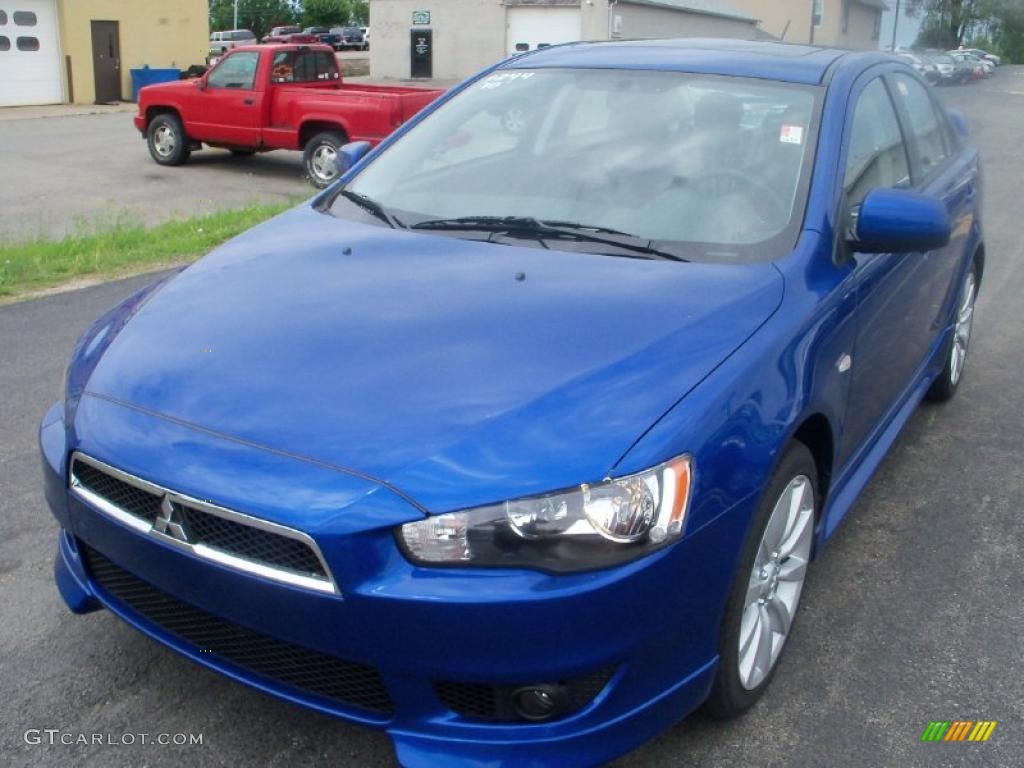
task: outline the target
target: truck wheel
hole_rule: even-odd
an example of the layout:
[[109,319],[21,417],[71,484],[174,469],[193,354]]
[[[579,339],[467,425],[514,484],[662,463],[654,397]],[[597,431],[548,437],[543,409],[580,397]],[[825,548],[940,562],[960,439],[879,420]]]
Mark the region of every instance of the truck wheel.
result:
[[332,131],[327,131],[316,134],[308,141],[304,149],[304,163],[307,175],[311,183],[318,188],[325,188],[335,181],[339,176],[336,164],[338,151],[346,142],[346,138],[343,133]]
[[182,164],[187,161],[190,155],[191,148],[180,120],[175,114],[165,113],[156,116],[149,124],[147,131],[147,143],[152,158],[159,164],[167,166],[174,166]]

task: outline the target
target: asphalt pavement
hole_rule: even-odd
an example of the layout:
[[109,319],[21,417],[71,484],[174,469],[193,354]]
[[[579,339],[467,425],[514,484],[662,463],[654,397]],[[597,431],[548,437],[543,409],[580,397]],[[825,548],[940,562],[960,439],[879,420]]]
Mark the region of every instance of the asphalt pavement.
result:
[[[940,91],[945,100],[968,113],[985,160],[987,264],[967,372],[958,396],[946,406],[925,405],[917,412],[850,516],[811,571],[796,628],[775,680],[763,700],[745,718],[721,724],[697,714],[615,763],[616,768],[747,766],[1024,766],[1024,441],[1024,246],[1021,239],[1021,181],[1024,177],[1024,68],[1004,67],[988,82]],[[35,433],[38,420],[56,396],[61,373],[74,339],[101,312],[154,278],[150,275],[0,308],[0,764],[18,766],[109,766],[329,765],[350,768],[395,765],[387,737],[270,699],[200,668],[145,638],[105,611],[78,618],[67,612],[52,583],[51,571],[57,528],[42,500]],[[58,729],[71,734],[202,734],[201,746],[81,744],[26,744],[28,729]],[[929,720],[998,720],[987,744],[922,743],[919,739]],[[6,171],[19,189],[35,173],[58,173],[89,161],[57,142],[52,165],[19,157]],[[290,178],[292,172],[260,165],[246,183],[257,189]],[[221,189],[242,162],[223,158],[209,184]],[[9,183],[0,186],[0,233],[16,218],[6,207],[14,194]],[[61,126],[48,124],[31,133],[56,136]],[[156,186],[169,184],[165,172],[153,166]],[[121,130],[112,123],[110,141],[122,141]]]
[[111,224],[125,216],[151,225],[173,217],[190,217],[260,202],[267,203],[310,197],[316,190],[305,181],[301,152],[279,151],[238,158],[225,149],[206,149],[194,153],[187,164],[177,167],[159,166],[150,158],[146,143],[132,123],[132,113],[110,112],[105,113],[34,119],[0,120],[0,156],[4,173],[0,185],[0,241],[29,239],[37,236],[54,237]]

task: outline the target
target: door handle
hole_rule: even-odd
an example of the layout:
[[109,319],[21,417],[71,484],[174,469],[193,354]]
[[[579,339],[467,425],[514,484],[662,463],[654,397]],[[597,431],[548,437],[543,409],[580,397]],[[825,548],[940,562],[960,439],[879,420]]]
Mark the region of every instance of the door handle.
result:
[[243,105],[253,105],[256,101],[252,98],[247,98],[243,99]]

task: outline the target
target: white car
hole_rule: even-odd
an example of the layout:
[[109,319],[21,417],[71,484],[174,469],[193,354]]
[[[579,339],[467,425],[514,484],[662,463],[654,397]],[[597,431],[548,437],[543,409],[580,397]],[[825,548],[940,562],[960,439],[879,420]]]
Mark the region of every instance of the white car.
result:
[[256,36],[251,30],[242,29],[238,30],[231,30],[211,33],[210,42],[210,56],[221,56],[236,47],[246,45],[253,45],[258,43]]
[[991,63],[996,67],[1001,66],[1001,57],[997,55],[989,53],[981,49],[969,48],[960,48],[959,51],[972,54],[983,60]]

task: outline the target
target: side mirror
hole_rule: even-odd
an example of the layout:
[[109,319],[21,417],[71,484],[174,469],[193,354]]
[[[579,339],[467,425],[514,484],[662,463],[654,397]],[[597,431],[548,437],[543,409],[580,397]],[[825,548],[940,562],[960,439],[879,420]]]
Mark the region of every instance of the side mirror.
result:
[[948,113],[952,123],[961,136],[968,137],[970,133],[970,129],[968,120],[966,116],[962,111],[955,109],[947,109]]
[[371,144],[366,141],[359,141],[346,144],[339,149],[336,155],[336,165],[339,177],[344,174],[364,157],[371,148]]
[[860,207],[856,221],[856,237],[850,241],[851,250],[863,253],[890,253],[923,252],[946,246],[951,236],[951,223],[945,206],[938,199],[906,190],[887,188],[877,188],[868,193]]

